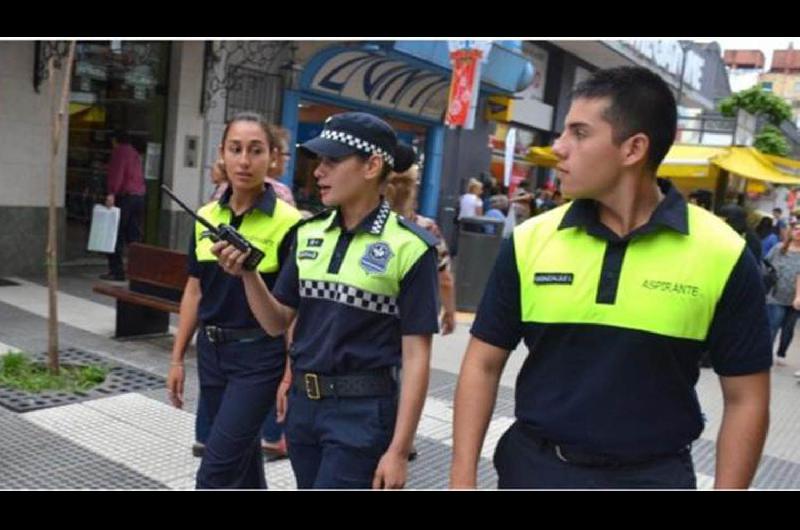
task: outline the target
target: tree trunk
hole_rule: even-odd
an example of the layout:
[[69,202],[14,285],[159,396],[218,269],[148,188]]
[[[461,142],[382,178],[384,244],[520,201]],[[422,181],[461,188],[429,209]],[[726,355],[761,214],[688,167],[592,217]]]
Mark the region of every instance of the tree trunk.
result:
[[[46,251],[46,260],[48,272],[49,314],[48,325],[48,369],[51,374],[59,375],[57,291],[58,284],[57,263],[57,220],[56,197],[56,171],[57,157],[68,99],[75,46],[74,40],[70,45],[66,63],[62,66],[64,73],[61,95],[57,112],[53,114],[52,133],[52,149],[50,162],[49,181],[48,240]],[[51,56],[48,63],[51,109],[54,101],[55,77],[54,60]]]

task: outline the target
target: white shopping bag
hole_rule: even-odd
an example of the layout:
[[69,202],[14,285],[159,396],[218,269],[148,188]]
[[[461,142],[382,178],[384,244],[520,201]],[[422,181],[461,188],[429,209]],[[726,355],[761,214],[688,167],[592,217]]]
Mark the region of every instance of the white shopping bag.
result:
[[118,235],[118,231],[120,216],[120,209],[116,207],[107,208],[104,204],[96,204],[93,209],[90,232],[88,241],[87,250],[97,252],[110,253],[114,252]]

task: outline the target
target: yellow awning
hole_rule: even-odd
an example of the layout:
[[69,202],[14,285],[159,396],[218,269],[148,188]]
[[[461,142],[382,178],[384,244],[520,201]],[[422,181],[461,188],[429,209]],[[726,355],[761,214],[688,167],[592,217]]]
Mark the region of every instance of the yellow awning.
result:
[[711,159],[725,152],[726,148],[696,145],[674,144],[668,152],[664,160],[658,169],[657,176],[663,178],[709,178],[712,174]]
[[793,174],[800,176],[800,161],[784,157],[773,155],[764,154],[764,156],[782,172]]
[[726,149],[726,152],[715,157],[713,163],[732,173],[744,178],[767,182],[800,186],[800,178],[780,171],[769,158],[755,148],[749,147],[731,147]]
[[[658,169],[657,176],[663,178],[686,179],[716,179],[717,167],[725,169],[744,178],[766,182],[800,185],[800,176],[795,176],[785,171],[781,171],[780,166],[800,170],[800,161],[763,154],[753,147],[723,147],[681,144],[674,144]],[[558,160],[551,147],[536,146],[529,149],[528,159],[536,165],[554,168]]]
[[555,167],[558,161],[557,157],[553,152],[551,146],[534,146],[529,149],[528,158],[532,164],[539,166],[550,167]]

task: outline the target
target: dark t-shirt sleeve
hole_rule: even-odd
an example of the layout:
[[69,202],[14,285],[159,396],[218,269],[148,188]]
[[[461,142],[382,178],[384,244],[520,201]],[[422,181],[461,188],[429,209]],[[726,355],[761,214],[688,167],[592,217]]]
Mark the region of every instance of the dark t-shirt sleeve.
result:
[[201,274],[201,269],[196,256],[196,248],[195,237],[194,232],[190,239],[188,250],[187,261],[187,265],[188,275],[193,277],[200,278]]
[[772,355],[764,292],[756,261],[751,253],[745,248],[731,273],[717,306],[708,337],[708,347],[715,372],[722,376],[746,375],[769,369],[772,363]]
[[474,322],[470,331],[473,336],[489,344],[509,351],[515,349],[522,336],[519,275],[516,264],[513,237],[503,241],[493,269],[486,285]]
[[282,265],[276,282],[272,292],[273,296],[282,304],[296,309],[300,303],[300,299],[298,275],[296,260],[296,229],[293,229],[284,239],[279,252],[282,252],[284,245],[289,249],[282,261]]
[[437,255],[435,247],[429,247],[405,275],[400,282],[400,293],[398,297],[398,306],[401,322],[401,335],[425,335],[438,333],[438,284]]

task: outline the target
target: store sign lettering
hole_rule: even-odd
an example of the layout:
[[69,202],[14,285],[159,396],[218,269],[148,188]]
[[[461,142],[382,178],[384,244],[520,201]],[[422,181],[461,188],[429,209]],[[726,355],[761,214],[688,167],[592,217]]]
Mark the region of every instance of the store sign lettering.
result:
[[319,69],[311,84],[311,88],[326,93],[331,93],[365,103],[394,109],[404,112],[439,119],[447,103],[447,91],[450,81],[442,75],[398,61],[364,52],[344,52],[333,57]]

